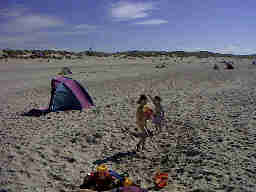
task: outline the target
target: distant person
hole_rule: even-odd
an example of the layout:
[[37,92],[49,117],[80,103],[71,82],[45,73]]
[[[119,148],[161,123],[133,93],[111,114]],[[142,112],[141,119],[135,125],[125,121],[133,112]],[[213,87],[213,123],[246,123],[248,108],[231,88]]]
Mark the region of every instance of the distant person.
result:
[[219,66],[216,64],[215,63],[213,69],[215,70],[219,70]]
[[234,68],[233,64],[232,66],[233,63],[227,62],[226,65],[226,69],[229,70],[233,70]]
[[221,62],[224,63],[226,67],[225,69],[229,70],[233,70],[234,68],[233,64],[235,63],[231,62],[228,62],[224,60],[224,61]]
[[72,74],[72,72],[69,67],[63,67],[59,73],[58,74],[58,75],[63,76]]

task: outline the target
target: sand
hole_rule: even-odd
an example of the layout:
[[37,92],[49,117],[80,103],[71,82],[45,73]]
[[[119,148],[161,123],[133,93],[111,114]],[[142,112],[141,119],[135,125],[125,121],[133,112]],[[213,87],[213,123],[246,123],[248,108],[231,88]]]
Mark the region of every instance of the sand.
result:
[[[1,87],[0,124],[0,189],[5,189],[9,191],[46,191],[50,192],[78,190],[84,176],[95,168],[95,162],[104,162],[112,169],[120,173],[126,171],[134,181],[139,183],[146,188],[151,187],[153,175],[158,168],[170,174],[170,184],[163,191],[256,191],[256,167],[255,144],[256,140],[255,123],[255,68],[248,59],[229,59],[235,62],[235,70],[226,70],[220,64],[220,71],[213,70],[213,63],[219,63],[223,58],[213,58],[199,59],[191,57],[176,61],[172,58],[159,57],[130,59],[86,57],[81,60],[53,60],[49,63],[44,60],[18,60],[0,61],[0,83]],[[33,108],[47,106],[49,101],[50,93],[50,79],[56,75],[64,65],[70,67],[73,73],[70,77],[74,78],[87,88],[97,107],[80,112],[74,111],[53,113],[37,118],[23,117],[18,114]],[[166,125],[161,133],[148,140],[146,146],[147,150],[136,154],[132,153],[138,140],[129,133],[135,129],[135,121],[136,100],[141,93],[159,94],[162,98],[166,114]],[[160,64],[164,64],[166,68],[155,68]]]

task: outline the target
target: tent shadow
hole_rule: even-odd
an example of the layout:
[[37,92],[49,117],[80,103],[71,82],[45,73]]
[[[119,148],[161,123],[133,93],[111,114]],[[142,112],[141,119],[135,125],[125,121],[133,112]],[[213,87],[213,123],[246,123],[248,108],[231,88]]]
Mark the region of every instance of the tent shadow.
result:
[[126,152],[119,152],[109,157],[103,158],[105,159],[100,159],[93,162],[94,165],[99,165],[104,163],[111,162],[120,163],[122,159],[122,158],[129,157],[136,157],[137,155],[135,151],[130,151]]

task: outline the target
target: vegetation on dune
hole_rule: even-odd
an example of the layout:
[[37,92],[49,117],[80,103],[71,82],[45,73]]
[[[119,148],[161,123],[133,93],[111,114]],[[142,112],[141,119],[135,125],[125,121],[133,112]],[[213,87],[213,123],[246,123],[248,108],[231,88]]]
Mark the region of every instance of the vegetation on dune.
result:
[[80,52],[76,52],[61,50],[19,50],[7,49],[3,49],[1,52],[0,58],[32,58],[30,59],[39,58],[44,58],[51,59],[49,58],[58,59],[64,59],[81,58],[85,56],[108,57],[109,56],[124,58],[133,58],[156,57],[162,56],[169,57],[176,57],[174,58],[181,57],[179,58],[189,57],[193,56],[198,58],[219,57],[228,57],[243,58],[254,59],[256,58],[256,54],[250,55],[239,55],[227,54],[215,53],[207,51],[190,52],[180,51],[174,51],[170,52],[162,51],[141,51],[137,50],[121,52],[111,53],[101,52],[89,50]]

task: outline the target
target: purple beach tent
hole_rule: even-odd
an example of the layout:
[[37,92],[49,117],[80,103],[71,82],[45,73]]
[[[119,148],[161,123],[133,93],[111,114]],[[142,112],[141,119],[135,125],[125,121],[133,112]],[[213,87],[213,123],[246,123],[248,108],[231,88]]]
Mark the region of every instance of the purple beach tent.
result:
[[94,104],[89,94],[88,93],[77,81],[67,77],[59,76],[59,77],[52,79],[51,85],[52,91],[50,103],[49,107],[50,111],[54,111],[73,110],[80,110],[92,107]]
[[93,106],[94,106],[93,100],[92,99],[86,90],[81,86],[79,82],[70,78],[62,76],[60,76],[53,79],[52,78],[51,85],[51,94],[50,103],[48,107],[47,108],[33,109],[21,115],[26,116],[39,116],[44,115],[50,112],[62,111],[71,110],[78,110],[83,111],[81,110],[89,108]]

